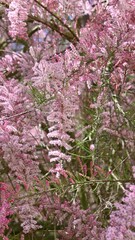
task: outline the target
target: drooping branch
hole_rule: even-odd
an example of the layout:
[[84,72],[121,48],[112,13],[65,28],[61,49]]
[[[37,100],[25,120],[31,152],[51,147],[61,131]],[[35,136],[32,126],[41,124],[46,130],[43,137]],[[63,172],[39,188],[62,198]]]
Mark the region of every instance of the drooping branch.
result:
[[64,23],[60,17],[59,17],[45,6],[43,4],[36,0],[33,0],[46,11],[49,13],[50,13],[51,17],[52,16],[60,22],[71,34],[73,39],[74,39],[79,42],[79,39],[72,29],[66,24]]
[[55,31],[60,34],[60,36],[64,37],[66,39],[73,44],[75,44],[73,36],[69,33],[67,33],[60,31],[60,30],[59,26],[54,23],[52,23],[42,19],[38,16],[33,16],[29,15],[29,20],[33,20],[43,24],[44,25],[48,27],[54,31]]

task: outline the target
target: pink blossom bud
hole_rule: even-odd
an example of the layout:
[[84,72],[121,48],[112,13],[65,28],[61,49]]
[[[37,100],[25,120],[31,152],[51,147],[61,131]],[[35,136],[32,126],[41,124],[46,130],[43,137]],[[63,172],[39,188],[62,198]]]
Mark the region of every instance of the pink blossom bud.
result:
[[95,145],[93,144],[90,145],[90,150],[93,151],[94,151],[95,147]]

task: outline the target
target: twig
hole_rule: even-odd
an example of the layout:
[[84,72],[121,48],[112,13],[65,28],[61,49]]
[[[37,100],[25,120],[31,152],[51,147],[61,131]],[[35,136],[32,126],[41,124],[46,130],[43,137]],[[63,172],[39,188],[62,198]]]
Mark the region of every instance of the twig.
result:
[[35,111],[35,109],[30,109],[32,110],[28,110],[17,114],[11,115],[13,116],[6,117],[2,119],[0,119],[0,121],[8,120],[13,118],[16,117],[23,115],[24,115],[30,112]]
[[[13,116],[6,117],[2,119],[1,117],[0,120],[1,121],[8,120],[13,118],[16,117],[23,115],[24,115],[33,111],[36,111],[36,109],[31,109],[17,114],[11,115]],[[44,105],[45,106],[49,104],[47,101]],[[53,99],[54,98],[50,98],[49,100],[48,98],[48,101]]]
[[48,21],[42,20],[39,16],[37,17],[38,16],[33,16],[29,15],[29,19],[39,22],[45,25],[50,28],[54,31],[58,32],[61,36],[65,37],[69,42],[72,42],[70,37],[66,34],[60,31],[57,25],[53,25],[53,24],[46,22]]
[[68,29],[70,33],[74,36],[77,41],[79,41],[79,39],[76,35],[70,28],[67,24],[66,24],[54,13],[41,3],[39,1],[35,0],[33,0],[45,10],[58,20],[64,27]]
[[[112,180],[108,180],[104,179],[106,180],[93,180],[81,182],[73,183],[65,185],[64,187],[68,187],[80,185],[86,184],[90,185],[88,184],[101,183],[109,183],[107,182],[113,183],[118,182],[127,183],[131,182],[129,183],[134,183],[135,181],[135,179],[124,179]],[[31,197],[39,195],[46,193],[52,192],[55,191],[56,193],[56,188],[52,188],[52,189],[41,191],[43,192],[37,192],[32,194],[28,194],[17,199],[16,200],[16,201],[19,200],[29,197]],[[63,189],[63,186],[62,187]]]

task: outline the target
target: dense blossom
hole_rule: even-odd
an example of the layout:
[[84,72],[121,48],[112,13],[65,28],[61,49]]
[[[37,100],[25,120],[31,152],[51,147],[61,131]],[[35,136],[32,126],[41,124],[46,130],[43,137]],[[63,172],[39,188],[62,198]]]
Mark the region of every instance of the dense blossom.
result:
[[91,208],[84,210],[80,208],[80,204],[78,202],[74,202],[70,203],[66,201],[62,202],[61,201],[57,196],[54,196],[54,203],[52,198],[51,200],[51,196],[45,196],[43,195],[40,200],[40,210],[42,209],[43,210],[44,209],[46,214],[45,217],[46,219],[50,219],[50,221],[53,217],[57,226],[61,226],[64,225],[65,227],[63,232],[63,229],[59,230],[58,232],[60,239],[64,239],[67,240],[72,239],[72,238],[81,240],[81,239],[85,240],[90,239],[99,239],[103,240],[105,239],[104,230],[101,226],[101,224],[97,221],[96,216],[91,213]]
[[24,38],[24,39],[27,38],[26,25],[25,21],[27,18],[28,14],[28,10],[31,6],[30,1],[23,1],[23,5],[22,2],[19,0],[17,1],[11,1],[11,3],[9,5],[8,17],[11,24],[9,28],[9,32],[11,36],[15,38],[17,37]]
[[10,194],[14,194],[13,193],[9,187],[6,183],[2,183],[1,181],[0,186],[0,201],[1,199],[0,204],[0,236],[5,240],[9,239],[4,236],[5,229],[8,229],[8,225],[10,221],[10,217],[13,213],[11,209],[11,204],[13,201],[13,196]]
[[135,175],[135,167],[134,153],[135,143],[134,114],[135,98],[134,94],[135,88],[135,19],[134,15],[135,9],[135,0],[110,0],[106,1],[98,0],[67,0],[23,0],[0,0],[0,17],[2,21],[0,28],[0,158],[0,195],[0,236],[5,240],[14,238],[12,230],[15,228],[16,237],[37,239],[39,238],[67,240],[75,239],[80,240],[118,240],[135,239],[135,187],[133,183],[123,185],[125,181],[135,181],[130,177]]
[[109,240],[114,240],[121,239],[119,240],[129,239],[131,240],[135,238],[135,234],[134,230],[135,226],[135,186],[133,185],[129,185],[128,188],[128,190],[126,190],[126,196],[123,198],[121,203],[117,203],[115,204],[116,210],[112,212],[110,219],[110,225],[107,230],[106,235],[106,239]]

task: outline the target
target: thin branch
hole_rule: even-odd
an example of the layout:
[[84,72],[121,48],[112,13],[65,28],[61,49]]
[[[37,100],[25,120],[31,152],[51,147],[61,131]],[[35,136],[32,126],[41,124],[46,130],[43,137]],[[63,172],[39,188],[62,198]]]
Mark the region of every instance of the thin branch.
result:
[[6,117],[2,119],[0,119],[0,121],[8,120],[13,118],[16,117],[23,115],[24,115],[30,112],[35,111],[35,109],[30,109],[32,110],[28,110],[17,114],[11,115],[13,116]]
[[[126,179],[110,180],[105,179],[103,180],[93,180],[81,182],[74,183],[68,184],[64,186],[60,187],[62,188],[65,187],[67,188],[73,186],[81,185],[86,184],[91,185],[89,184],[100,183],[109,183],[107,182],[114,183],[120,182],[123,183],[135,183],[135,179]],[[28,194],[24,196],[20,197],[17,199],[16,200],[16,201],[19,200],[29,197],[32,197],[37,196],[42,194],[51,192],[55,191],[56,193],[57,188],[50,188],[52,189],[41,191],[42,192],[37,192],[32,194]],[[58,191],[60,189],[59,187]]]
[[79,39],[76,35],[67,24],[64,23],[61,18],[60,18],[54,13],[41,3],[39,1],[35,0],[34,1],[46,11],[49,13],[59,21],[63,26],[69,30],[69,31],[74,37],[78,42],[79,40]]
[[54,24],[48,22],[42,19],[38,16],[39,17],[35,16],[29,15],[29,19],[39,22],[45,25],[50,28],[54,31],[58,32],[60,35],[61,36],[66,38],[69,42],[73,43],[73,38],[70,38],[72,37],[68,35],[63,32],[60,31],[58,26]]
[[[31,109],[17,114],[15,114],[11,116],[3,118],[0,118],[0,121],[8,120],[13,118],[16,117],[23,115],[24,115],[31,112],[36,111],[36,109]],[[50,103],[48,102],[47,102],[43,105],[46,106]],[[48,101],[53,99],[54,98],[50,98],[49,100],[48,98]]]

